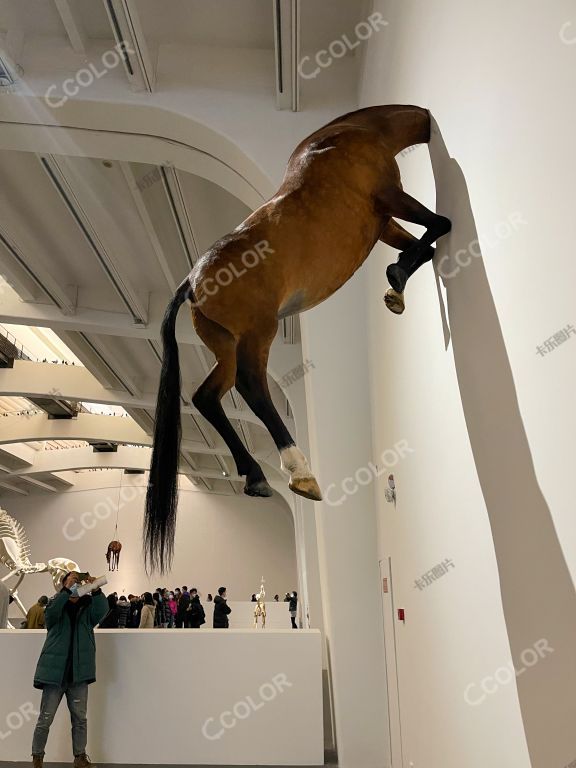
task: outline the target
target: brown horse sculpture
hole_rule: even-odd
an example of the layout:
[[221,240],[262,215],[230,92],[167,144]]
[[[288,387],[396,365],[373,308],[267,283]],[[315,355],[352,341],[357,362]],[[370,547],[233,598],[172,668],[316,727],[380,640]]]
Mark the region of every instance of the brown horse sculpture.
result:
[[114,540],[109,543],[106,554],[106,559],[109,567],[109,571],[114,571],[118,569],[119,565],[120,554],[122,549],[122,545],[120,541]]
[[[147,567],[164,570],[172,561],[178,491],[177,480],[180,444],[180,372],[175,325],[178,309],[186,299],[191,304],[194,329],[216,357],[215,365],[193,395],[192,402],[223,438],[232,453],[239,475],[246,477],[244,492],[255,497],[273,494],[260,466],[248,452],[224,412],[220,399],[234,386],[269,431],[279,451],[282,468],[290,474],[289,488],[312,500],[321,500],[320,490],[303,453],[299,450],[272,402],[267,383],[268,352],[277,331],[278,320],[314,307],[337,291],[365,261],[378,239],[401,252],[396,263],[388,266],[387,275],[391,287],[384,297],[387,307],[399,315],[404,309],[403,294],[407,279],[435,254],[432,244],[451,229],[450,220],[431,211],[403,191],[395,156],[408,146],[429,142],[431,129],[430,112],[417,106],[392,105],[365,108],[337,118],[301,142],[290,158],[284,179],[276,195],[253,213],[232,232],[217,242],[202,256],[176,292],[166,312],[162,327],[164,354],[156,412],[154,442],[146,504],[144,541]],[[397,218],[424,226],[426,231],[419,240],[393,220]]]

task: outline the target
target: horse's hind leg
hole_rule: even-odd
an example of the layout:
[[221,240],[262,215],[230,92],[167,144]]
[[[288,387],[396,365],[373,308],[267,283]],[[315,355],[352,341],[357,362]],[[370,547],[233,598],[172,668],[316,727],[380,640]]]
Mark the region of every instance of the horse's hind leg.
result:
[[[391,218],[383,229],[379,239],[386,244],[402,252],[397,263],[389,266],[387,271],[388,279],[390,280],[389,270],[393,276],[395,271],[402,269],[401,262],[404,253],[420,241]],[[389,309],[398,314],[402,313],[404,309],[404,301],[403,292],[392,289],[385,295],[385,302]],[[409,277],[421,266],[432,259],[436,251],[432,246],[428,246],[422,250],[420,257],[406,267],[402,272],[407,272]]]
[[[427,230],[420,239],[406,240],[406,247],[401,253],[396,264],[389,265],[387,269],[387,276],[393,291],[397,294],[402,294],[408,279],[421,265],[432,258],[434,252],[430,247],[437,239],[450,231],[451,223],[449,219],[431,211],[398,187],[390,187],[382,192],[379,196],[379,200],[386,214],[398,218],[424,226]],[[397,311],[393,307],[389,306],[393,311]]]
[[263,422],[273,439],[280,453],[282,469],[290,473],[289,487],[293,492],[313,500],[321,500],[322,496],[318,484],[311,472],[304,455],[296,445],[272,401],[267,382],[267,366],[269,349],[277,329],[277,317],[272,317],[267,325],[263,321],[256,332],[249,332],[240,339],[237,349],[237,365],[236,388],[257,417]]
[[216,363],[206,378],[193,395],[192,402],[200,412],[219,433],[230,449],[240,476],[246,476],[245,493],[252,496],[271,496],[273,492],[268,484],[261,468],[247,450],[229,421],[221,405],[221,399],[234,385],[236,374],[236,340],[225,328],[207,318],[196,309],[193,312],[194,325],[199,335],[216,356]]

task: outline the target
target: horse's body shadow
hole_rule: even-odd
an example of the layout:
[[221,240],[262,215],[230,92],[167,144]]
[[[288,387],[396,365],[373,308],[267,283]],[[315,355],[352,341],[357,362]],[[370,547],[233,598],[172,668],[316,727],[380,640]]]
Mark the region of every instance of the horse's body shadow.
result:
[[[475,243],[478,237],[465,178],[458,163],[450,157],[439,131],[435,130],[429,147],[437,190],[437,211],[453,220],[453,231],[438,247],[434,266],[442,265],[441,274],[454,276],[443,279],[447,297],[447,315],[441,300],[446,343],[451,339],[462,405],[478,477],[489,516],[498,566],[503,607],[512,656],[516,670],[528,667],[521,660],[523,652],[534,647],[538,641],[545,640],[553,652],[544,651],[536,663],[516,678],[519,699],[532,768],[562,768],[576,759],[576,594],[547,503],[539,487],[520,411],[511,368],[482,256]],[[459,248],[468,251],[474,241],[473,256],[468,265],[459,269],[454,257]]]

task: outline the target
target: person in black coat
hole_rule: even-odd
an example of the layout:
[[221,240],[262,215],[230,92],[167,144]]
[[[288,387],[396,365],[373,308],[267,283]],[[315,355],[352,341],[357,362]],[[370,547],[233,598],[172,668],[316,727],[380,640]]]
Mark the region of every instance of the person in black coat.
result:
[[184,628],[188,623],[188,609],[190,602],[190,595],[186,586],[183,586],[182,593],[178,601],[177,613],[175,619],[177,628]]
[[99,627],[103,629],[116,629],[119,625],[119,614],[120,612],[117,606],[117,601],[115,596],[113,593],[107,596],[108,606],[108,611],[107,613],[100,622]]
[[129,595],[130,611],[128,623],[128,628],[138,628],[140,623],[140,616],[143,604],[141,599],[137,596],[133,595]]
[[163,620],[163,607],[161,593],[159,592],[153,592],[153,599],[155,608],[154,625],[156,627],[161,627]]
[[296,591],[294,591],[290,594],[289,603],[289,610],[291,618],[291,624],[292,628],[297,629],[298,627],[296,622],[297,610],[297,606],[298,600]]
[[119,599],[116,606],[118,610],[118,628],[125,628],[127,627],[130,611],[130,605],[128,601],[123,594]]
[[213,628],[229,628],[229,623],[228,616],[231,612],[231,608],[227,605],[226,587],[220,587],[218,590],[218,594],[214,599]]
[[196,589],[190,591],[191,597],[189,609],[187,615],[187,625],[191,628],[200,628],[205,622],[205,612]]

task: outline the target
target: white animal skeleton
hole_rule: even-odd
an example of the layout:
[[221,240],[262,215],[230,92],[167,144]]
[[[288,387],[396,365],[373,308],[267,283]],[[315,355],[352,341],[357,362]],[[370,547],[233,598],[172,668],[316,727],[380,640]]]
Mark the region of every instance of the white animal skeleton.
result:
[[27,611],[18,596],[17,590],[23,579],[28,574],[50,572],[55,589],[59,591],[62,576],[68,571],[79,571],[79,567],[76,563],[65,558],[54,558],[45,563],[31,563],[30,558],[30,546],[23,526],[14,519],[4,510],[0,508],[0,563],[6,566],[9,572],[4,576],[0,578],[1,583],[15,577],[16,582],[10,589],[11,594],[23,615],[27,616]]

